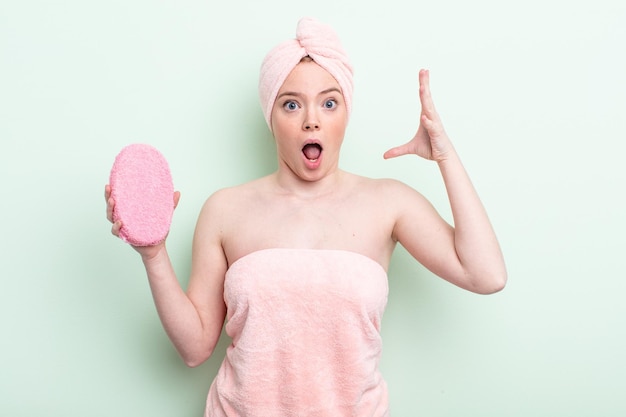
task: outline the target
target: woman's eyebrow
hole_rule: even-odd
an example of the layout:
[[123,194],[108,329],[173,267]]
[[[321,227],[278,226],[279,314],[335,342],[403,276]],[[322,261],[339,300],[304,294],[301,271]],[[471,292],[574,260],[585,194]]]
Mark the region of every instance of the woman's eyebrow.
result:
[[[289,91],[285,91],[277,96],[276,100],[284,96],[290,96],[301,97],[302,95],[301,93]],[[341,94],[341,90],[339,88],[335,87],[331,87],[329,88],[324,90],[318,93],[318,95],[325,95],[332,92],[336,92],[340,94]]]
[[329,88],[320,92],[319,95],[324,95],[332,92],[336,92],[341,94],[341,92],[339,88],[335,87],[330,87],[332,88]]
[[284,96],[294,96],[299,97],[302,95],[300,94],[295,92],[285,91],[277,96],[276,100]]

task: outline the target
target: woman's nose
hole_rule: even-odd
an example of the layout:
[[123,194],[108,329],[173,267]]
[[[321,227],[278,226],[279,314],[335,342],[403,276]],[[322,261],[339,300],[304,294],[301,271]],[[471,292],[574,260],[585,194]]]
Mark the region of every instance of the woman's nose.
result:
[[320,128],[320,124],[316,115],[314,111],[308,111],[306,117],[304,121],[303,128],[305,130],[317,130]]

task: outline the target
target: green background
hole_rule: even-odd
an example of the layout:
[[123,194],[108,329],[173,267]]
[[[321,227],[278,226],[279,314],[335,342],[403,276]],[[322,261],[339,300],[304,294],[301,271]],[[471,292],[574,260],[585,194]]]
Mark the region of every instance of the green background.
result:
[[445,124],[487,208],[502,245],[509,270],[509,285],[498,295],[480,296],[465,292],[431,275],[398,248],[390,266],[390,298],[383,324],[384,350],[382,369],[389,386],[393,416],[464,417],[625,416],[626,326],[624,255],[626,171],[622,162],[626,132],[626,6],[620,1],[386,1],[165,1],[0,1],[0,234],[0,416],[202,416],[207,391],[228,344],[224,338],[213,358],[197,369],[186,369],[160,327],[139,256],[109,233],[102,190],[117,151],[131,142],[147,142],[159,148],[168,159],[181,197],[167,245],[183,286],[189,273],[191,236],[201,204],[213,191],[267,174],[275,168],[274,148],[258,104],[256,85],[261,59],[272,46],[295,35],[296,20],[309,14],[336,27],[356,69],[354,108],[343,151],[342,168],[367,176],[397,178],[419,189],[448,220],[451,216],[437,166],[413,156],[384,162],[382,152],[409,139],[417,127],[419,110],[417,72],[429,67],[434,98]]

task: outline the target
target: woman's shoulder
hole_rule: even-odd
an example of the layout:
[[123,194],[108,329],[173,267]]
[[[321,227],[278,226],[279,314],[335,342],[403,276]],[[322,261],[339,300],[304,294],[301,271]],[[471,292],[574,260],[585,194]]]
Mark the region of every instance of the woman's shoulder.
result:
[[350,173],[348,173],[354,186],[359,189],[364,191],[376,193],[383,193],[384,195],[397,193],[414,192],[418,192],[403,182],[399,180],[391,178],[372,178]]
[[240,207],[248,207],[251,202],[259,198],[259,196],[268,185],[268,177],[262,177],[251,181],[235,185],[221,188],[209,195],[204,204],[205,210],[209,211],[214,210],[224,211],[225,206],[229,208],[228,210],[233,211]]
[[377,206],[383,207],[387,210],[396,213],[405,211],[408,208],[415,207],[416,204],[422,205],[428,201],[421,193],[409,185],[399,180],[391,178],[372,178],[355,175],[353,180],[355,185],[353,188],[357,194],[367,204],[374,204]]

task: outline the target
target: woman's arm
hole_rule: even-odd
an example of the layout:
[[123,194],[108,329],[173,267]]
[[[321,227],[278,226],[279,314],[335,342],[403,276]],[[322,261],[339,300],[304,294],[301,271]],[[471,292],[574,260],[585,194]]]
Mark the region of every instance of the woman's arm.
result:
[[[207,221],[211,214],[207,203],[199,218],[193,244],[192,271],[187,292],[183,291],[178,281],[166,248],[165,241],[153,246],[141,247],[132,247],[139,253],[144,264],[157,311],[164,328],[170,339],[184,361],[189,366],[198,366],[211,355],[221,333],[225,315],[225,308],[223,298],[223,284],[226,267],[226,261],[221,247],[219,234],[215,233],[215,228]],[[107,201],[107,218],[112,222],[112,211],[115,203],[110,196],[110,186],[105,188],[105,197]],[[112,225],[112,233],[117,236],[122,225],[121,220]],[[177,192],[174,196],[176,206],[180,195]]]
[[474,292],[487,294],[499,291],[504,287],[507,279],[506,269],[500,247],[486,212],[472,183],[446,133],[434,106],[429,87],[429,73],[425,70],[420,70],[420,98],[422,109],[419,129],[413,139],[404,145],[391,149],[385,153],[384,158],[390,158],[408,154],[416,154],[427,159],[436,161],[442,174],[450,203],[454,222],[454,228],[447,224],[427,201],[418,193],[412,190],[403,189],[396,197],[399,209],[394,236],[411,254],[433,272],[445,279],[461,287]]

